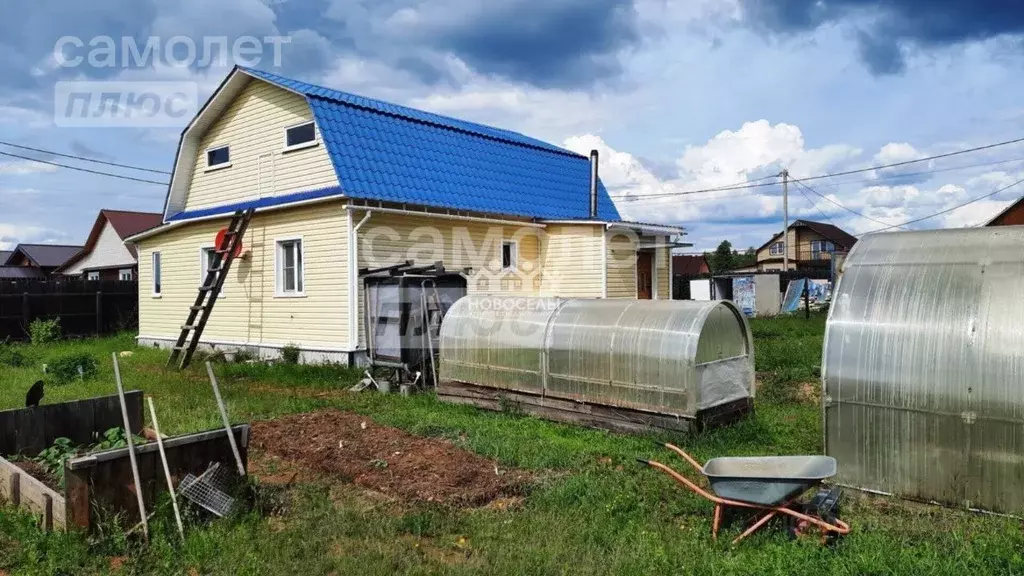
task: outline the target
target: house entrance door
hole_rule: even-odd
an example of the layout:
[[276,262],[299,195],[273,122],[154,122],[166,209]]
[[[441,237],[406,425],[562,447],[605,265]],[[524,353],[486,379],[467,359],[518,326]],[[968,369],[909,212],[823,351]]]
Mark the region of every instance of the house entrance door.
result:
[[653,295],[653,260],[654,252],[642,251],[637,253],[636,275],[637,287],[637,299],[652,299]]

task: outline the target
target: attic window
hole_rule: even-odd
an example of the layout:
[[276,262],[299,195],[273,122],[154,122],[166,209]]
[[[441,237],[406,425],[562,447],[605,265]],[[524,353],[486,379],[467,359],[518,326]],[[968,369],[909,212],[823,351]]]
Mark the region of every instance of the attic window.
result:
[[317,145],[315,122],[307,122],[302,124],[285,129],[285,151]]
[[230,166],[230,157],[229,146],[223,146],[221,147],[208,149],[206,153],[207,155],[207,163],[209,168],[222,167]]
[[782,255],[784,252],[784,242],[776,242],[771,245],[769,251],[772,256],[778,255]]

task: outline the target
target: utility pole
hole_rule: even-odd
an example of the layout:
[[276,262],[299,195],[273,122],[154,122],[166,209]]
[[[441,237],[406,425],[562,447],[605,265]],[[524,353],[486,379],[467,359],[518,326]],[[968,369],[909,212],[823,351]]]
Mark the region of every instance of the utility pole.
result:
[[783,201],[784,219],[783,242],[783,248],[784,272],[788,274],[789,268],[788,245],[788,230],[789,226],[788,209],[788,183],[789,175],[788,170],[783,169],[780,175],[783,177]]

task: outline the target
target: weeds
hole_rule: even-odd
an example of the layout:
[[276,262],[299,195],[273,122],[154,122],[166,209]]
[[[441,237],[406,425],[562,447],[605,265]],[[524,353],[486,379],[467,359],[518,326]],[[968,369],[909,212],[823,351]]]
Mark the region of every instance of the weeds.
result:
[[281,348],[281,360],[286,364],[290,364],[294,365],[299,363],[300,355],[300,350],[297,346],[290,344]]
[[30,323],[29,328],[29,333],[31,341],[33,345],[43,345],[52,343],[58,341],[61,336],[61,327],[59,318],[47,319],[38,318]]
[[47,372],[57,384],[66,384],[74,380],[92,380],[98,373],[98,364],[95,358],[90,354],[82,352],[75,352],[58,356],[50,360],[47,365]]

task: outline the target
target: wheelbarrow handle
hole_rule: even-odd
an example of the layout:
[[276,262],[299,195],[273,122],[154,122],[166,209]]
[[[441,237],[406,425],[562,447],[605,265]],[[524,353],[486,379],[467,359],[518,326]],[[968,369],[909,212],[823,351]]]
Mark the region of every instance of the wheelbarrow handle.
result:
[[663,446],[676,453],[684,459],[700,473],[703,474],[703,465],[701,464],[686,452],[677,446],[670,443],[664,443]]

